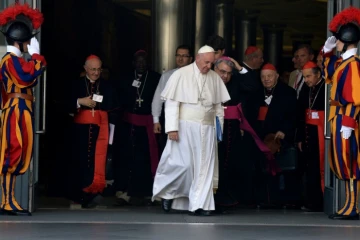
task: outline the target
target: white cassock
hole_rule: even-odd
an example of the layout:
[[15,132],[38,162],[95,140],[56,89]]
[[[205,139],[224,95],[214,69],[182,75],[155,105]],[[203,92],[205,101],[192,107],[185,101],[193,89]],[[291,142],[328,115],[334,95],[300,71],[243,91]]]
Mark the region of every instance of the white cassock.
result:
[[216,155],[216,148],[217,142],[216,138],[215,119],[217,115],[223,126],[224,111],[221,104],[231,99],[227,90],[219,75],[211,70],[206,74],[201,74],[195,62],[178,70],[173,73],[161,95],[162,99],[166,99],[165,108],[165,130],[167,133],[173,131],[178,131],[179,137],[178,141],[168,140],[157,169],[153,187],[153,195],[152,200],[173,199],[172,208],[179,210],[188,210],[193,212],[198,209],[209,210],[215,210],[213,191],[213,179]]

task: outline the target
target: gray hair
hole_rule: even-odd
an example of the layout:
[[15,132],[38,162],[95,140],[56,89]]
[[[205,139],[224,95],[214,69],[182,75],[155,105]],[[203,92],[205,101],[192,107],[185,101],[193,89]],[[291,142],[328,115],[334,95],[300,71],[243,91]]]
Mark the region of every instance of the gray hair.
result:
[[223,62],[227,65],[233,69],[235,67],[234,63],[230,60],[222,59],[224,58],[220,58],[216,60],[214,64],[216,68],[217,67],[218,67],[219,64]]

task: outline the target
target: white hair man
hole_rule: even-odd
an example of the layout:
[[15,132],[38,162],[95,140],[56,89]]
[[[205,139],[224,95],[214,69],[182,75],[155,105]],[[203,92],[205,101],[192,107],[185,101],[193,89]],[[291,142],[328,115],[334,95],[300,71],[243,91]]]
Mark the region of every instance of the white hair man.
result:
[[173,73],[161,95],[166,100],[165,107],[165,130],[168,135],[168,140],[156,172],[153,189],[153,200],[162,200],[163,210],[167,212],[172,209],[183,210],[188,210],[195,215],[209,216],[215,208],[213,192],[213,178],[214,172],[217,140],[214,125],[216,116],[219,120],[219,127],[222,127],[224,112],[221,104],[231,99],[221,78],[211,69],[215,56],[214,49],[206,45],[199,49],[195,62],[178,70]]

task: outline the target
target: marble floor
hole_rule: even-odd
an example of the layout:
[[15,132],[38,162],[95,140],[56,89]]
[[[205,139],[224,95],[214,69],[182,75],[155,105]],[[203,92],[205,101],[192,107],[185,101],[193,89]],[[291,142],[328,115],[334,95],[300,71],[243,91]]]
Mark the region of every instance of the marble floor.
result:
[[306,213],[299,211],[277,210],[236,210],[228,214],[206,217],[199,217],[191,216],[184,212],[172,212],[168,214],[163,213],[159,206],[152,207],[99,208],[90,210],[76,210],[49,208],[39,209],[30,217],[6,216],[0,216],[0,240],[26,240],[45,239],[58,240],[62,239],[71,240],[79,239],[92,240],[115,239],[135,239],[188,240],[197,239],[201,240],[230,239],[257,240],[264,239],[271,240],[302,239],[326,240],[339,239],[351,240],[360,238],[360,221],[337,221],[328,219],[324,213]]

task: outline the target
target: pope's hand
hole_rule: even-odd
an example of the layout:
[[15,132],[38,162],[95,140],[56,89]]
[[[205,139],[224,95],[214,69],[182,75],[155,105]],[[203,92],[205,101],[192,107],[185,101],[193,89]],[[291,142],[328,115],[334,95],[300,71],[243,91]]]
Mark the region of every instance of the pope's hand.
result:
[[335,36],[331,36],[333,37],[329,37],[326,41],[323,48],[324,53],[327,53],[332,51],[336,46],[336,42],[337,40]]
[[180,140],[179,139],[178,132],[176,131],[171,131],[173,132],[169,132],[168,135],[169,140],[176,141]]
[[348,139],[351,135],[351,133],[354,129],[349,127],[343,126],[342,126],[340,130],[341,134],[342,132],[342,136],[344,139]]
[[33,37],[30,42],[30,45],[27,45],[28,53],[31,55],[35,54],[39,54],[40,52],[39,43],[35,37]]

